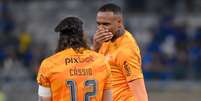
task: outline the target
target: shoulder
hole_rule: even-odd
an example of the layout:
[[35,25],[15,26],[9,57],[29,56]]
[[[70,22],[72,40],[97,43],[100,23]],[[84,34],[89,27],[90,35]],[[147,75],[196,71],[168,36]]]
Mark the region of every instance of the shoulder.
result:
[[58,58],[62,58],[61,57],[64,53],[62,50],[61,52],[55,53],[47,57],[42,61],[41,65],[48,65],[49,66],[53,64],[53,62],[57,62],[55,61],[60,59]]
[[92,57],[93,57],[97,60],[102,61],[104,60],[104,55],[96,52],[92,50],[88,50],[88,51]]
[[41,64],[41,68],[48,67],[51,65],[51,59],[52,61],[51,57],[52,56],[48,57],[42,60]]
[[122,39],[122,42],[120,44],[121,49],[124,51],[129,52],[134,52],[132,51],[139,52],[140,50],[138,44],[135,38],[130,32],[126,31]]
[[130,32],[126,31],[124,35],[122,37],[121,41],[119,42],[119,46],[118,51],[116,55],[117,55],[117,57],[127,58],[140,55],[140,50],[138,45],[135,39]]
[[93,57],[95,62],[94,63],[98,66],[108,65],[107,64],[107,62],[104,55],[96,52],[92,50],[89,50],[90,54],[90,56],[92,56]]
[[135,38],[130,32],[126,31],[124,35],[123,36],[122,43],[125,45],[137,45],[137,42]]

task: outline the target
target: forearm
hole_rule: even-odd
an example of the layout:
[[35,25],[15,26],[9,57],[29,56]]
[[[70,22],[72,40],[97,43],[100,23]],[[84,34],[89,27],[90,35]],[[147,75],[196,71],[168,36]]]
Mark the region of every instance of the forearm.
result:
[[51,97],[45,97],[39,96],[39,97],[38,101],[51,101]]
[[93,41],[93,50],[97,52],[99,51],[101,44],[100,44],[97,42]]
[[101,101],[112,101],[112,91],[110,90],[104,90],[103,96],[103,100]]
[[136,101],[148,101],[148,97],[144,82],[144,80],[142,79],[136,79],[136,80],[129,82],[129,87],[131,90],[136,99]]

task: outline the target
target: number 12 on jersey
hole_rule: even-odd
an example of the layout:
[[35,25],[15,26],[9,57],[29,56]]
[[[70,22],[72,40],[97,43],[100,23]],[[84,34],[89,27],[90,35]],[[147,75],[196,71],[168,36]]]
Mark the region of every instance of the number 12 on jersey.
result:
[[[84,96],[84,101],[90,101],[90,97],[92,96],[96,96],[97,88],[97,84],[96,80],[86,80],[84,83],[85,86],[88,87],[92,87],[93,89],[93,91],[91,92],[86,92]],[[76,81],[72,80],[67,80],[66,83],[67,87],[71,88],[70,89],[70,96],[71,100],[69,101],[77,101],[77,88]]]

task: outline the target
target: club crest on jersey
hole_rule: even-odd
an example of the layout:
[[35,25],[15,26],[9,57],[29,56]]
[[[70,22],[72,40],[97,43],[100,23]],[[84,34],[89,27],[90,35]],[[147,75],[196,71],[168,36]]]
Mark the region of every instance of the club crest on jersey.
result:
[[126,72],[126,75],[129,76],[131,75],[131,71],[129,66],[127,62],[125,61],[123,65],[124,68]]

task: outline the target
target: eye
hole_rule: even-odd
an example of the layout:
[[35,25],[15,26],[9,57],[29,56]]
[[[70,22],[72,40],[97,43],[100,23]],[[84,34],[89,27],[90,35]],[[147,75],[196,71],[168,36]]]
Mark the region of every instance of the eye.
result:
[[103,23],[103,25],[108,26],[111,24],[109,23]]

